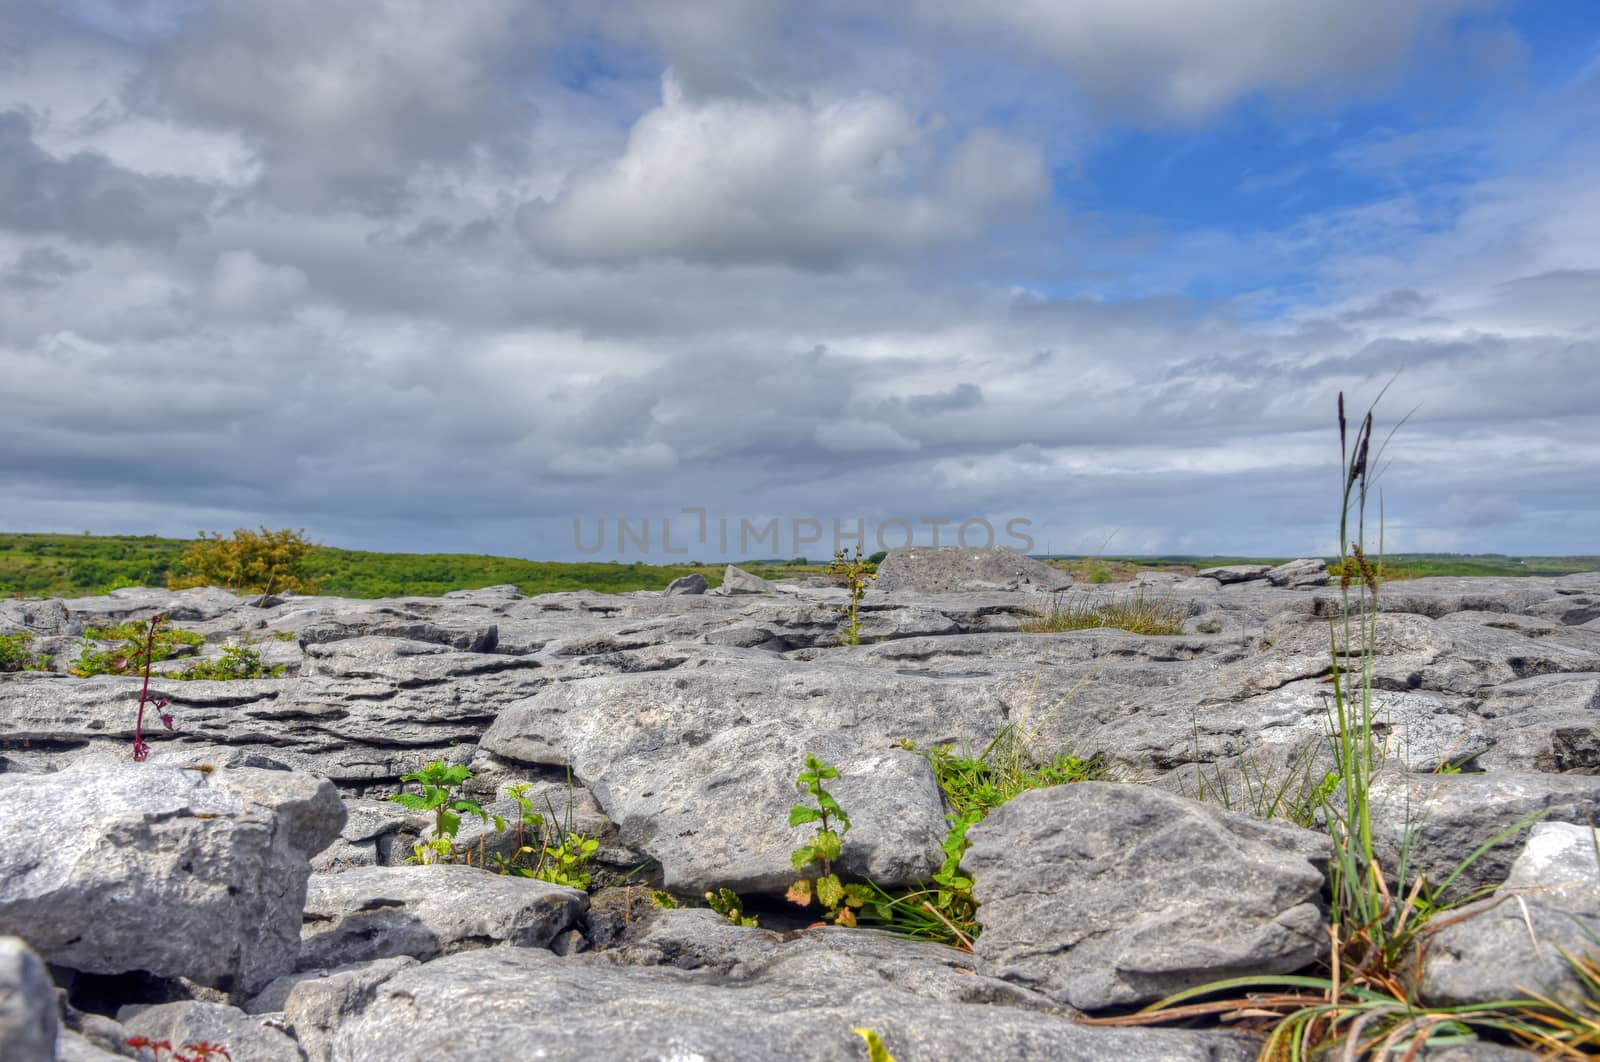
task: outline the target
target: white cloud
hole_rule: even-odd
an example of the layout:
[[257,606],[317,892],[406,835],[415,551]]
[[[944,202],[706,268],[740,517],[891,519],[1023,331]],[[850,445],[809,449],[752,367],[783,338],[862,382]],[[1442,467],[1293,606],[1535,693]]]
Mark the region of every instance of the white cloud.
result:
[[521,228],[531,247],[554,260],[613,264],[648,258],[673,258],[721,264],[771,262],[810,268],[829,267],[853,258],[893,257],[909,250],[977,237],[988,223],[1008,211],[1036,204],[1049,191],[1041,153],[995,132],[980,129],[958,147],[948,169],[938,170],[936,121],[921,122],[900,102],[884,95],[862,94],[836,99],[753,97],[691,98],[670,72],[663,80],[661,105],[638,119],[620,158],[574,177],[552,201],[531,203],[522,211]]
[[1204,118],[1254,92],[1337,95],[1364,94],[1395,73],[1430,34],[1447,34],[1457,16],[1494,8],[1483,0],[1238,0],[1023,0],[987,5],[957,0],[915,0],[882,5],[887,18],[907,10],[926,23],[960,34],[987,32],[1059,64],[1102,105],[1143,116],[1191,121]]

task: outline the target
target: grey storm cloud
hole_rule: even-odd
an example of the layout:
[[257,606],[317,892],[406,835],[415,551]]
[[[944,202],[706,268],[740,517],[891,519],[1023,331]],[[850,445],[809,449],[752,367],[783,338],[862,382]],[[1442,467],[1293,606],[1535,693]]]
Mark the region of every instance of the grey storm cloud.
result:
[[58,249],[50,246],[28,248],[21,252],[11,264],[0,270],[0,284],[19,290],[40,290],[53,287],[64,279],[85,269],[85,264],[70,257]]
[[[1453,49],[1462,2],[1331,3],[1286,27],[1276,0],[1184,6],[1096,0],[1068,6],[707,0],[690,5],[358,0],[60,5],[18,0],[0,44],[0,526],[191,534],[196,527],[301,526],[334,545],[568,556],[573,516],[655,516],[689,506],[750,518],[1028,516],[1039,525],[1039,549],[1271,553],[1326,544],[1335,393],[1361,403],[1398,372],[1384,417],[1421,407],[1399,436],[1387,486],[1395,540],[1414,548],[1589,542],[1600,534],[1591,481],[1600,431],[1592,159],[1574,154],[1461,188],[1453,222],[1422,224],[1406,195],[1202,233],[1077,209],[1081,160],[1114,115],[1159,129],[1201,122],[1247,96],[1285,107],[1362,95],[1429,49]],[[1241,277],[1236,298],[1194,294],[1215,276]],[[1572,97],[1564,128],[1580,128],[1594,104]]]
[[41,149],[34,141],[32,121],[19,110],[0,112],[0,226],[27,232],[54,233],[89,242],[123,241],[172,245],[186,233],[204,228],[211,193],[204,185],[190,180],[133,173],[92,152],[77,152],[61,160]]

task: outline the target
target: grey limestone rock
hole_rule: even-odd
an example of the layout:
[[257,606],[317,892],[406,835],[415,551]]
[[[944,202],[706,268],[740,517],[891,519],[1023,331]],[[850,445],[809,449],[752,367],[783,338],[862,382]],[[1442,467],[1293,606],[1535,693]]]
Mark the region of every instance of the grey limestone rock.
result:
[[559,934],[574,925],[587,907],[587,896],[579,891],[516,875],[502,875],[462,864],[355,868],[342,873],[313,875],[306,894],[298,970],[324,969],[398,955],[425,960],[464,949],[503,943],[526,947],[546,947]]
[[38,1062],[53,1056],[59,1026],[59,1013],[53,984],[43,961],[23,940],[13,936],[0,937],[0,1062]]
[[0,805],[34,830],[42,843],[10,845],[0,854],[0,930],[23,937],[50,962],[87,972],[116,973],[137,970],[248,989],[294,968],[310,856],[334,840],[346,816],[335,788],[328,781],[294,773],[234,767],[202,772],[115,761],[87,760],[48,775],[0,775]]
[[1440,1006],[1456,1006],[1509,998],[1523,998],[1530,990],[1580,1007],[1587,992],[1561,951],[1577,958],[1593,950],[1600,933],[1600,856],[1591,826],[1557,822],[1538,822],[1494,898],[1452,912],[1453,922],[1431,937],[1425,953],[1420,990],[1429,1003]]
[[365,1062],[406,1057],[523,1057],[534,1044],[543,1059],[562,1061],[691,1058],[713,1062],[758,1062],[861,1057],[864,1047],[854,1028],[870,1028],[902,1060],[969,1058],[1014,1062],[1046,1058],[1063,1062],[1099,1062],[1111,1058],[1136,1062],[1245,1062],[1255,1056],[1255,1042],[1238,1035],[1158,1029],[1097,1029],[1075,1024],[1066,1017],[1016,1007],[928,1000],[874,975],[850,975],[829,966],[830,977],[816,978],[802,964],[736,981],[712,971],[619,966],[602,955],[559,957],[543,950],[498,948],[447,957],[397,972],[382,982],[370,999],[339,1021],[329,1056],[338,1062]]
[[1316,960],[1328,946],[1318,896],[1330,847],[1326,837],[1282,822],[1267,822],[1146,787],[1084,782],[1027,792],[998,808],[968,833],[971,846],[965,864],[973,875],[983,931],[974,950],[980,972],[1011,980],[1085,1011],[1151,1001],[1182,989],[1244,973],[1292,972]]
[[306,1057],[294,1037],[233,1006],[214,1002],[182,1001],[150,1006],[124,1008],[117,1016],[130,1036],[143,1036],[156,1041],[166,1041],[177,1047],[188,1042],[204,1041],[225,1046],[231,1057],[239,1062],[304,1062]]
[[760,594],[768,594],[773,592],[773,586],[765,580],[733,565],[729,565],[725,568],[722,581],[715,593],[721,596]]
[[708,589],[708,582],[703,574],[697,572],[673,579],[662,592],[664,596],[684,596],[705,594]]
[[941,593],[993,590],[1018,591],[1052,591],[1068,588],[1074,581],[1069,574],[1021,553],[996,546],[980,549],[948,546],[944,547],[907,547],[890,551],[878,568],[875,587],[883,591],[911,591]]

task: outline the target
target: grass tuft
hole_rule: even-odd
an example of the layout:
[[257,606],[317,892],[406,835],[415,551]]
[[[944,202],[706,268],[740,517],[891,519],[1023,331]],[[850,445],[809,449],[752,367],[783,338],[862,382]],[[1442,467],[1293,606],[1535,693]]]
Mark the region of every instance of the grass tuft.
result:
[[1058,633],[1107,627],[1145,635],[1181,635],[1188,608],[1167,597],[1151,594],[1140,588],[1131,592],[1105,598],[1080,591],[1059,591],[1052,595],[1050,606],[1034,620],[1021,625],[1020,630],[1027,633]]

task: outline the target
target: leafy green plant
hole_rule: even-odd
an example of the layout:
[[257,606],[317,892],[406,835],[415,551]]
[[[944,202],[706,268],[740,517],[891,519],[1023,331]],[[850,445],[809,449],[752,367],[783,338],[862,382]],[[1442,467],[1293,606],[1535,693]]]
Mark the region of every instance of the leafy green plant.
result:
[[705,892],[705,897],[710,908],[736,926],[747,927],[757,927],[757,917],[744,915],[743,902],[732,889],[722,888],[717,890]]
[[44,654],[35,655],[30,653],[29,649],[34,637],[30,632],[23,631],[0,636],[0,672],[35,671],[48,670],[51,663],[50,658]]
[[406,862],[430,864],[453,861],[457,854],[455,842],[463,813],[477,814],[487,823],[490,815],[476,802],[456,795],[455,790],[473,776],[466,765],[451,765],[436,760],[427,764],[419,771],[402,777],[401,782],[418,782],[420,793],[401,792],[388,797],[392,801],[411,810],[432,812],[435,818],[432,839],[413,844],[413,854]]
[[199,660],[169,677],[186,681],[199,680],[222,681],[282,677],[286,671],[283,666],[267,667],[256,649],[245,643],[231,643],[223,647],[221,657],[215,660]]
[[273,633],[273,638],[278,641],[283,642],[294,642],[296,639],[296,635],[293,631],[287,630],[278,630]]
[[840,609],[847,619],[845,630],[838,636],[841,644],[856,645],[860,644],[859,604],[876,576],[869,564],[863,560],[859,544],[850,558],[842,549],[836,551],[828,573],[843,578],[849,595],[849,604]]
[[810,841],[792,851],[791,859],[796,871],[804,873],[811,867],[816,877],[803,877],[793,883],[785,895],[790,901],[802,907],[809,906],[814,900],[822,906],[825,918],[844,926],[856,926],[856,911],[872,898],[873,891],[869,886],[857,884],[844,885],[833,868],[842,850],[842,835],[850,829],[850,818],[822,783],[839,777],[838,770],[809,753],[795,783],[815,800],[816,806],[796,805],[791,808],[788,822],[791,827],[816,824]]
[[[130,675],[148,669],[149,665],[188,653],[204,643],[204,637],[198,633],[170,627],[165,616],[158,616],[148,623],[131,620],[114,626],[85,628],[78,660],[69,669],[69,673],[79,677],[90,677],[103,674],[116,675]],[[102,649],[98,643],[114,643]]]
[[200,586],[220,586],[240,592],[266,595],[276,592],[316,593],[318,583],[307,575],[307,560],[314,546],[301,531],[286,529],[271,531],[262,526],[259,533],[240,528],[226,539],[218,532],[199,532],[199,539],[184,552],[178,562],[178,573],[169,576],[168,585],[173,589]]
[[1140,587],[1128,594],[1104,598],[1081,591],[1066,590],[1053,593],[1049,607],[1033,619],[1022,624],[1019,629],[1028,633],[1059,633],[1104,627],[1120,628],[1136,634],[1153,635],[1181,634],[1187,614],[1187,607],[1170,599],[1150,594]]
[[[530,787],[526,782],[507,787],[507,793],[518,805],[519,813],[515,821],[516,844],[511,856],[494,854],[495,869],[502,874],[515,874],[587,891],[592,877],[586,866],[598,851],[599,841],[571,829],[571,802],[562,826],[556,826],[554,809],[546,802],[549,818],[534,809],[532,801],[527,794]],[[502,832],[507,828],[505,821],[495,815],[495,830]]]

